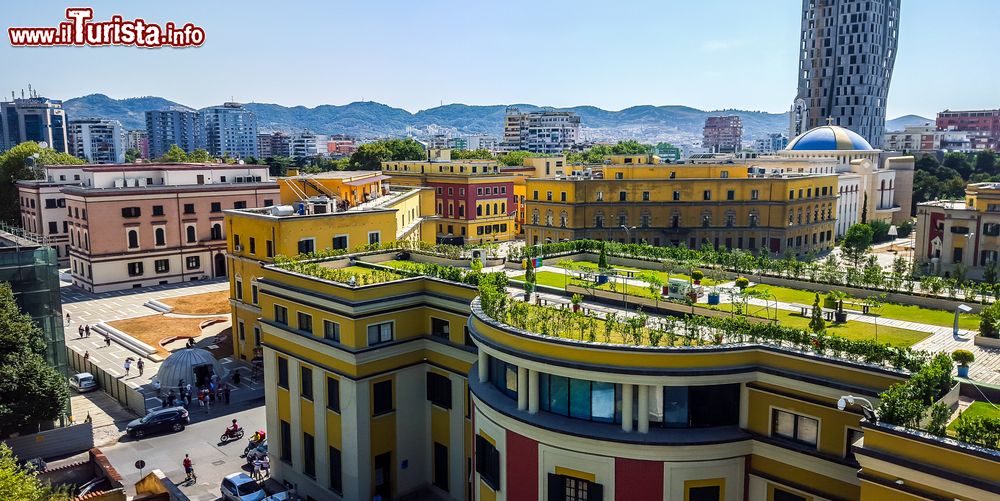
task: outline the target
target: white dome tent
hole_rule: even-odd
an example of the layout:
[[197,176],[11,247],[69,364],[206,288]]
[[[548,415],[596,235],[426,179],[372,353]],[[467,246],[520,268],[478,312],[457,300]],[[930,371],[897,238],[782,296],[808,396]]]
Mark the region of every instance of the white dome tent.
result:
[[208,350],[196,348],[186,348],[174,352],[161,364],[156,377],[164,390],[176,388],[180,385],[181,379],[186,384],[191,384],[193,388],[208,384],[210,378],[213,373],[224,380],[227,372]]

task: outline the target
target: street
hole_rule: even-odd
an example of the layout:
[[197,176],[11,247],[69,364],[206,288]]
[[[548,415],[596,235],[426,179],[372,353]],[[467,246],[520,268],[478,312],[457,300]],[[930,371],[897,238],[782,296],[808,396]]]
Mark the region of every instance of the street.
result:
[[[166,432],[137,440],[124,436],[116,444],[102,447],[102,450],[123,478],[130,495],[134,495],[134,483],[153,469],[159,469],[179,486],[191,499],[204,500],[214,500],[220,497],[220,482],[225,475],[242,471],[249,472],[243,469],[245,461],[240,457],[254,431],[265,427],[265,409],[262,405],[254,408],[194,423],[179,433]],[[234,417],[246,431],[243,439],[220,445],[219,438]],[[181,463],[185,454],[189,454],[193,461],[198,480],[196,484],[184,483],[185,474]],[[147,464],[141,474],[134,465],[140,458]],[[199,412],[199,408],[195,406],[191,407],[192,417]]]

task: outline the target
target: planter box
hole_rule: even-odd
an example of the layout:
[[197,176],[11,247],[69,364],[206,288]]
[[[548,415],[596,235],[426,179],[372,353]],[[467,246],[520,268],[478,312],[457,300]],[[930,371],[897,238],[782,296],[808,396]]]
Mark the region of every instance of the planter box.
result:
[[996,338],[992,338],[978,335],[974,337],[974,345],[983,347],[985,348],[1000,349],[1000,339]]

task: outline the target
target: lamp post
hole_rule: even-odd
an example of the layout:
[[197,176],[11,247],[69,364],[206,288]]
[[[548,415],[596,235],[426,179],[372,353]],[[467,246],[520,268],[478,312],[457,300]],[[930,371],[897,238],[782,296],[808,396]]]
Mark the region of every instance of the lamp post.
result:
[[898,229],[896,225],[891,225],[888,231],[888,235],[892,240],[890,247],[890,252],[894,250],[895,240],[898,235]]
[[848,406],[858,405],[862,410],[866,421],[873,423],[877,423],[878,419],[874,405],[868,399],[851,395],[839,397],[837,405],[838,409],[842,411]]
[[964,304],[960,304],[956,309],[954,318],[953,329],[953,336],[957,337],[959,334],[959,318],[961,313],[970,313],[972,310],[972,308]]
[[619,226],[626,231],[626,240],[630,243],[631,243],[630,238],[630,230],[634,230],[638,227],[635,226],[629,227],[623,224]]

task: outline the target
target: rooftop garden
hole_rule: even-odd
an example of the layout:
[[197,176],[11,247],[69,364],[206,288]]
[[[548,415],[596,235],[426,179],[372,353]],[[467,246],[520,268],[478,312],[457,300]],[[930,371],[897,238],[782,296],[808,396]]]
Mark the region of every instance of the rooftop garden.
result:
[[[770,323],[753,323],[741,316],[714,318],[692,315],[681,317],[667,317],[653,316],[641,311],[586,311],[581,308],[557,308],[532,304],[512,298],[507,289],[507,277],[500,274],[485,274],[479,284],[481,308],[487,316],[516,328],[541,335],[582,341],[635,346],[663,347],[706,346],[740,343],[758,343],[862,362],[915,371],[921,368],[929,357],[928,353],[868,340],[854,340],[820,331],[815,333],[805,329]],[[582,298],[574,296],[572,301],[575,306]]]

